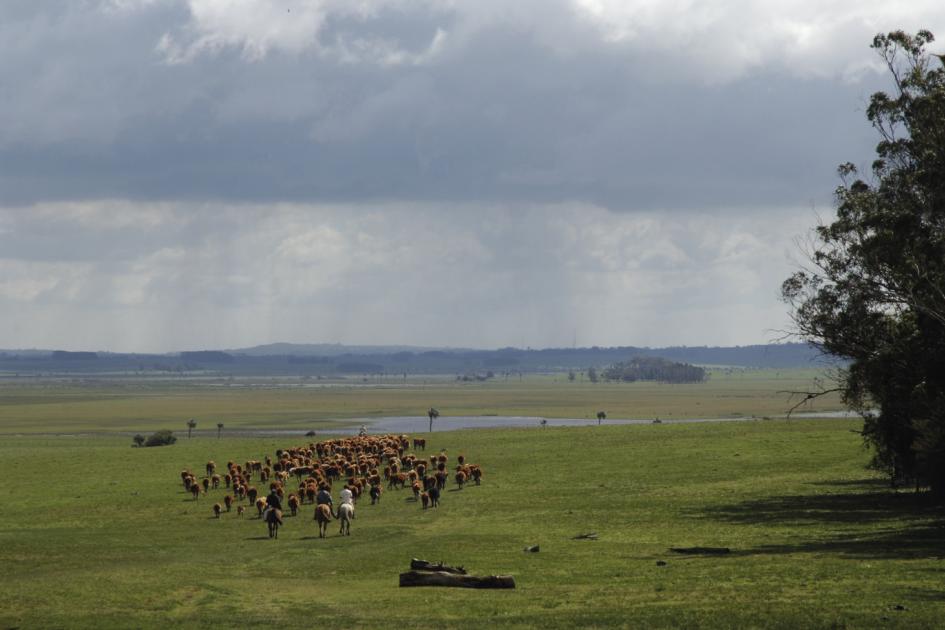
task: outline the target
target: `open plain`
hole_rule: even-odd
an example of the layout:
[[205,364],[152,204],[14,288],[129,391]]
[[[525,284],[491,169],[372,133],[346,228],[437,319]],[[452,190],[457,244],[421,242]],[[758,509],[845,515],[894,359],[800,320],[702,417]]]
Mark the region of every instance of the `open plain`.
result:
[[[117,386],[46,385],[44,390],[6,386],[3,395],[0,476],[9,487],[0,523],[0,627],[165,627],[277,625],[281,627],[367,627],[392,626],[477,627],[666,626],[689,627],[936,627],[945,613],[942,512],[908,491],[894,492],[869,470],[856,419],[761,419],[787,408],[781,391],[794,386],[773,373],[728,374],[700,386],[596,385],[539,379],[470,385],[448,383],[366,388],[231,388],[213,393],[192,385],[173,391],[115,393]],[[226,491],[213,489],[195,501],[181,486],[179,472],[185,467],[199,473],[207,459],[245,461],[308,441],[303,437],[215,437],[214,425],[328,428],[316,420],[403,412],[410,401],[424,410],[435,392],[441,408],[477,413],[590,414],[605,399],[609,415],[745,416],[758,418],[734,423],[473,430],[425,434],[428,454],[445,451],[453,464],[460,453],[484,468],[483,485],[445,491],[439,509],[422,511],[408,490],[386,490],[379,506],[362,497],[350,537],[340,537],[333,522],[327,539],[318,539],[310,504],[287,520],[277,540],[270,540],[254,509],[213,518],[211,507]],[[512,574],[518,588],[507,591],[397,587],[398,577],[413,557],[465,566],[475,574]],[[165,427],[174,428],[180,440],[167,448],[131,448],[127,432]],[[199,434],[188,440],[183,424],[187,405],[199,405]],[[671,548],[730,548],[729,554],[675,553]],[[598,540],[573,540],[573,536],[596,531]]]

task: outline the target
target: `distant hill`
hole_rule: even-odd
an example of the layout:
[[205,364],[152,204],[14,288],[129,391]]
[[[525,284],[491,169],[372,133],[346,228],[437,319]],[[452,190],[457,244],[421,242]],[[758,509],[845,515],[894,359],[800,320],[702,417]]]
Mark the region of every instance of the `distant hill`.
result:
[[719,366],[767,368],[816,367],[829,363],[815,348],[806,344],[776,344],[733,347],[607,347],[534,349],[504,348],[494,350],[434,349],[406,346],[348,346],[336,344],[298,344],[280,343],[228,351],[201,350],[167,354],[138,354],[48,351],[40,350],[0,350],[0,373],[11,375],[108,373],[113,374],[197,373],[222,375],[325,376],[433,374],[465,375],[515,373],[560,372],[606,367],[640,357],[653,357],[700,366]]
[[329,344],[299,344],[280,342],[246,348],[232,349],[226,350],[227,353],[235,355],[256,356],[327,356],[378,354],[391,354],[401,352],[423,352],[437,349],[430,347],[413,346],[357,345]]

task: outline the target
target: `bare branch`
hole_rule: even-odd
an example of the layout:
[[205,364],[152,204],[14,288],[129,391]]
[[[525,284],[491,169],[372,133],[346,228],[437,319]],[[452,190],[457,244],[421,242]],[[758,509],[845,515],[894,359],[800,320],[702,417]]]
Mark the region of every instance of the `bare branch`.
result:
[[801,400],[792,406],[791,406],[786,415],[787,419],[790,419],[793,412],[803,405],[812,400],[828,394],[842,392],[843,388],[838,387],[815,392],[807,391],[800,391],[784,390],[776,392],[779,394],[789,394],[789,401],[797,396],[804,396]]

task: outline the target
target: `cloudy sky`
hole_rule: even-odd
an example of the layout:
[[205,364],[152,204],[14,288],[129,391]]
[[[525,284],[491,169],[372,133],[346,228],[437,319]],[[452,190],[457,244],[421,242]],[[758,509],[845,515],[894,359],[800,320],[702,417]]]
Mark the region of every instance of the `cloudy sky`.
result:
[[876,137],[863,116],[869,94],[889,84],[869,41],[877,31],[926,28],[945,37],[945,15],[940,0],[785,0],[778,2],[731,0],[2,0],[0,18],[0,347],[148,351],[237,347],[277,341],[469,346],[726,345],[769,342],[788,324],[778,286],[801,257],[796,241],[820,218],[829,218],[837,163],[870,164]]

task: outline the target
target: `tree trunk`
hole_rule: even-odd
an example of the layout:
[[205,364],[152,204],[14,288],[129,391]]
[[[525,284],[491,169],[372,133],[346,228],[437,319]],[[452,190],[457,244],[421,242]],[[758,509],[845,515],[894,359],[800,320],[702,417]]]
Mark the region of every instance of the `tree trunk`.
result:
[[425,586],[456,587],[486,589],[514,589],[515,585],[513,576],[478,576],[460,575],[443,572],[408,571],[399,575],[399,587]]

